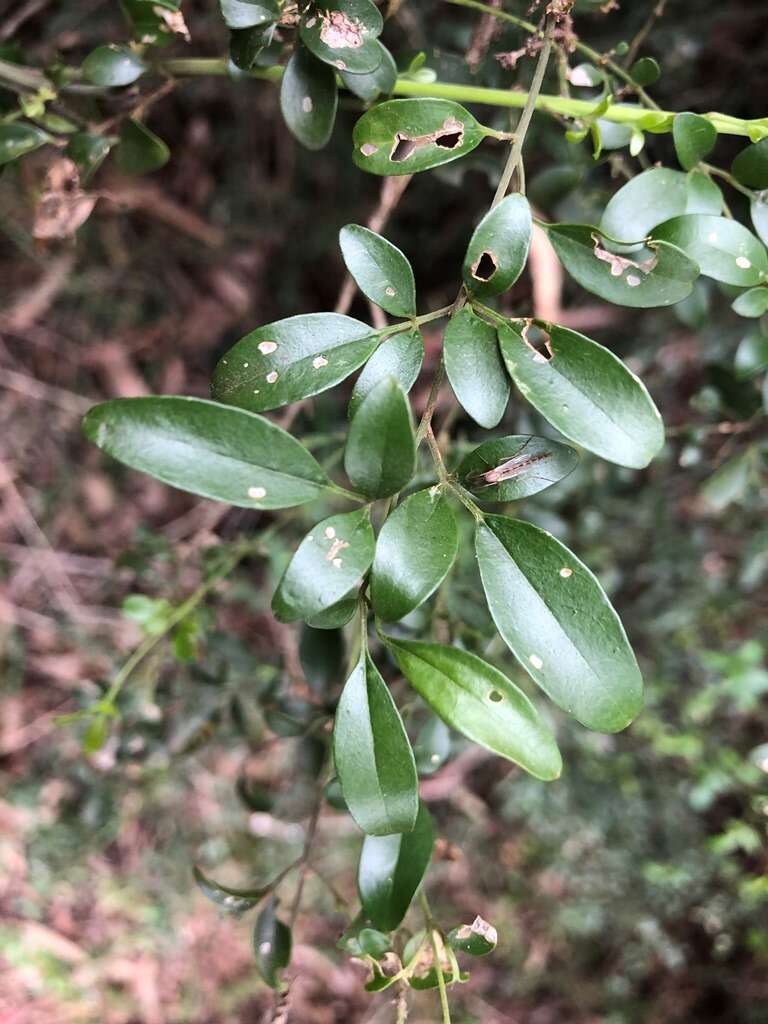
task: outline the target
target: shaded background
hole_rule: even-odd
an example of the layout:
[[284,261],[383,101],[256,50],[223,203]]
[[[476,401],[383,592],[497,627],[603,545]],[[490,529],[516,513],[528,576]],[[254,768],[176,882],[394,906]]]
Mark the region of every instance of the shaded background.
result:
[[[343,223],[367,221],[382,202],[393,207],[385,233],[412,258],[423,311],[452,300],[468,235],[491,197],[504,152],[492,142],[461,162],[414,179],[397,202],[349,160],[350,132],[361,106],[347,98],[328,150],[309,155],[285,133],[273,85],[220,79],[183,81],[150,112],[149,125],[172,146],[171,163],[149,178],[126,178],[106,164],[93,183],[103,196],[74,243],[39,245],[30,236],[36,190],[49,155],[37,154],[0,176],[0,661],[0,1018],[4,1024],[234,1022],[258,1021],[271,999],[253,970],[248,923],[221,917],[190,883],[191,862],[233,882],[270,874],[300,849],[316,764],[314,748],[279,717],[274,694],[297,683],[296,636],[269,616],[270,590],[296,539],[325,512],[318,504],[299,511],[262,558],[247,561],[202,610],[197,656],[182,663],[164,648],[145,662],[124,690],[122,726],[97,755],[83,755],[79,727],[56,727],[54,717],[95,700],[142,634],[120,609],[127,594],[180,600],[192,590],[215,550],[270,523],[269,515],[219,508],[121,468],[82,441],[81,413],[104,397],[170,392],[206,395],[209,373],[221,353],[250,328],[287,315],[335,307],[344,277],[335,237]],[[547,786],[455,739],[453,760],[423,786],[442,837],[428,883],[433,904],[446,927],[480,913],[500,929],[500,946],[451,997],[456,1022],[537,1024],[712,1021],[749,1024],[768,1021],[765,741],[768,538],[765,479],[756,470],[713,479],[718,469],[765,438],[757,383],[735,370],[734,355],[750,324],[732,315],[723,289],[703,286],[676,310],[638,312],[611,307],[571,286],[539,243],[535,261],[536,308],[595,337],[628,360],[648,384],[669,429],[669,445],[648,471],[630,472],[588,457],[564,484],[525,502],[524,514],[565,540],[600,575],[627,627],[648,679],[647,709],[625,734],[599,737],[550,710],[567,765],[562,780]],[[657,56],[665,74],[652,92],[663,107],[764,117],[768,77],[765,4],[671,3],[640,53]],[[391,1001],[362,993],[363,973],[332,950],[351,913],[359,833],[348,817],[328,809],[321,818],[317,855],[296,937],[293,1019],[307,1022],[391,1021]],[[525,84],[530,60],[505,73],[492,57],[524,42],[514,29],[496,35],[474,74],[464,64],[477,16],[439,3],[404,3],[383,37],[402,65],[421,48],[444,80]],[[531,197],[545,217],[590,220],[620,179],[620,161],[563,142],[561,127],[537,116],[526,148]],[[97,44],[127,38],[115,3],[0,4],[0,35],[24,7],[28,15],[13,36],[32,63],[77,62]],[[442,609],[520,683],[526,685],[483,612],[468,538]],[[331,461],[343,438],[348,383],[281,416]],[[652,5],[627,2],[607,13],[583,4],[575,28],[599,50],[635,35]],[[193,42],[170,53],[220,56],[228,44],[216,3],[184,4]],[[514,398],[500,434],[540,430],[543,424]],[[249,813],[234,792],[242,771],[263,788],[263,809]],[[510,313],[531,310],[533,283],[526,273],[505,302]],[[440,338],[427,332],[427,365],[412,397],[422,409]],[[648,137],[648,159],[673,161],[669,137]],[[712,160],[725,167],[744,142],[721,137]],[[435,1020],[436,996],[416,998],[411,1020]],[[453,428],[460,451],[478,436],[471,422],[458,416]],[[477,110],[481,118],[504,129],[505,114]],[[727,194],[736,215],[747,214],[737,194]]]

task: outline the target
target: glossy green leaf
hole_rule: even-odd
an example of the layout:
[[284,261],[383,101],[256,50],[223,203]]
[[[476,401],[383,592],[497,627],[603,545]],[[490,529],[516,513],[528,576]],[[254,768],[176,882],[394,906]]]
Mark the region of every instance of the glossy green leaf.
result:
[[389,50],[376,40],[380,55],[380,63],[372,72],[355,74],[345,71],[339,73],[342,81],[349,91],[366,102],[371,102],[376,99],[382,94],[387,95],[391,94],[397,79],[397,66]]
[[254,411],[263,411],[279,407],[326,390],[340,382],[366,361],[376,348],[378,337],[370,327],[353,318],[333,313],[311,313],[281,320],[258,328],[248,334],[233,346],[219,362],[214,371],[212,386],[214,396],[222,401]]
[[379,836],[410,831],[414,827],[419,807],[417,774],[412,749],[401,718],[388,688],[371,659],[368,655],[358,663],[346,683],[337,707],[333,735],[334,760],[344,798],[350,813],[366,834]]
[[449,946],[458,951],[474,956],[483,956],[488,954],[496,948],[498,941],[497,930],[481,917],[477,916],[471,925],[463,925],[453,929],[447,934],[446,939]]
[[273,598],[272,609],[277,618],[285,622],[306,618],[314,625],[313,618],[345,598],[351,590],[359,585],[373,560],[375,542],[368,509],[362,508],[351,512],[332,516],[317,524],[302,541],[286,569]]
[[362,847],[358,871],[358,889],[363,909],[372,924],[383,932],[390,932],[400,925],[425,874],[431,858],[434,840],[432,821],[425,804],[421,803],[413,831],[387,836],[366,836]]
[[388,936],[374,929],[368,928],[364,928],[360,930],[358,939],[361,953],[379,959],[391,948],[391,943]]
[[755,232],[764,244],[768,246],[768,190],[755,195],[750,206],[750,214]]
[[658,63],[654,58],[648,57],[643,57],[633,63],[630,69],[630,74],[633,80],[640,86],[646,86],[652,84],[658,80],[661,74],[661,70]]
[[379,234],[359,225],[349,224],[342,228],[339,234],[339,240],[345,264],[363,294],[390,314],[402,317],[412,317],[416,315],[415,281],[411,265],[401,250]]
[[80,179],[83,184],[92,176],[107,156],[115,140],[106,136],[82,132],[78,132],[69,139],[65,152],[68,157],[76,164],[80,173]]
[[18,123],[0,124],[0,166],[7,164],[41,147],[52,140],[46,132],[30,125]]
[[619,256],[608,249],[598,230],[588,225],[557,224],[548,227],[548,235],[562,263],[570,275],[586,290],[618,305],[636,308],[647,308],[672,305],[689,296],[699,272],[698,265],[680,249],[664,242],[651,241],[647,247],[628,256]]
[[91,409],[85,417],[83,427],[86,436],[105,452],[127,465],[181,489],[209,498],[248,508],[275,509],[303,504],[320,496],[329,480],[312,455],[292,436],[260,416],[197,398],[162,396],[110,400]]
[[685,170],[690,170],[706,157],[713,148],[717,140],[717,131],[713,124],[706,118],[694,113],[684,112],[676,115],[673,124],[673,139],[678,161]]
[[755,376],[763,370],[768,369],[768,335],[761,330],[759,326],[755,326],[740,342],[735,355],[734,365],[739,378],[749,378]]
[[562,763],[556,742],[527,696],[500,671],[476,655],[458,648],[436,644],[387,638],[387,643],[405,677],[422,698],[447,724],[473,741],[516,763],[539,779],[550,781],[561,775]]
[[409,482],[415,470],[416,454],[415,439],[409,402],[399,382],[392,377],[387,377],[375,386],[361,402],[350,424],[344,458],[345,471],[355,489],[370,498],[375,499],[386,497],[398,492]]
[[482,427],[489,428],[496,426],[503,417],[508,401],[510,388],[501,357],[495,328],[477,316],[469,306],[464,306],[449,322],[444,333],[444,356],[446,373],[458,401],[469,415]]
[[490,515],[477,529],[476,546],[482,581],[491,614],[503,639],[532,678],[556,703],[590,729],[613,733],[628,726],[642,706],[642,677],[620,621],[595,576],[561,542],[531,523]]
[[606,207],[600,222],[600,231],[614,239],[639,242],[649,235],[656,226],[676,216],[696,213],[718,215],[722,209],[722,195],[717,185],[702,173],[694,171],[688,174],[668,168],[651,168],[632,178],[614,194]]
[[749,230],[735,220],[729,218],[703,215],[690,215],[673,218],[654,229],[654,237],[677,246],[699,265],[702,274],[724,283],[744,287],[751,287],[764,281],[768,275],[768,255],[765,248]]
[[732,309],[740,316],[751,318],[757,318],[768,312],[768,287],[755,287],[737,296],[732,305]]
[[307,625],[318,630],[327,630],[338,629],[351,620],[358,608],[358,598],[357,587],[352,592],[322,611],[311,616],[306,619]]
[[438,770],[448,759],[451,749],[451,731],[442,719],[435,715],[431,715],[419,732],[413,745],[413,749],[417,770],[420,776],[429,776]]
[[270,886],[264,886],[242,889],[225,886],[206,876],[199,867],[195,866],[193,871],[195,882],[202,893],[212,902],[230,914],[239,915],[253,908],[262,900],[269,890]]
[[644,468],[658,453],[664,442],[664,429],[660,415],[644,385],[613,353],[581,334],[555,325],[540,325],[548,327],[549,339],[543,351],[527,343],[522,333],[513,326],[500,326],[499,335],[502,354],[510,374],[524,397],[554,426],[569,439],[610,461],[632,468]]
[[352,418],[363,400],[378,383],[387,377],[393,377],[399,382],[404,392],[408,393],[418,377],[424,357],[424,345],[420,331],[414,330],[394,335],[386,339],[376,350],[366,364],[354,386],[348,408],[348,415]]
[[278,4],[273,0],[259,0],[255,2],[248,0],[220,0],[221,13],[227,26],[232,29],[245,29],[269,24],[276,21],[280,15]]
[[382,175],[403,175],[426,170],[454,160],[472,151],[488,132],[465,108],[450,100],[421,98],[388,101],[375,106],[365,113],[356,124],[353,133],[354,160],[358,167],[371,173]]
[[371,577],[371,599],[375,613],[385,621],[398,621],[421,604],[436,590],[451,569],[458,547],[458,531],[454,514],[444,496],[435,489],[425,489],[410,496],[387,518],[379,533]]
[[742,185],[757,189],[768,189],[768,138],[764,138],[758,142],[747,147],[738,154],[732,163],[731,170],[733,174]]
[[323,4],[313,5],[303,14],[299,26],[299,31],[302,41],[319,59],[340,71],[360,74],[373,72],[382,61],[382,53],[376,37],[381,33],[383,26],[382,16],[377,7],[369,0],[323,0]]
[[88,55],[83,62],[81,69],[83,77],[92,84],[107,87],[117,87],[132,84],[149,68],[136,52],[130,48],[113,44],[108,44],[97,48]]
[[484,501],[501,502],[516,501],[539,492],[567,476],[577,466],[579,455],[572,447],[548,438],[525,435],[512,435],[486,441],[463,459],[457,471],[461,483]]
[[233,29],[230,33],[230,58],[235,67],[246,72],[258,66],[263,55],[278,43],[273,25],[267,25],[266,27],[258,26],[242,29]]
[[306,681],[313,691],[322,695],[341,682],[343,677],[344,643],[342,631],[338,629],[319,630],[305,624],[301,629],[299,645],[299,657]]
[[337,88],[335,74],[332,68],[318,60],[303,47],[297,45],[286,67],[281,81],[280,102],[283,117],[289,129],[302,145],[311,150],[321,150],[330,139],[335,121],[337,105]]
[[755,463],[755,450],[751,447],[727,460],[704,482],[700,492],[703,503],[711,512],[720,513],[733,503],[742,500],[750,484]]
[[115,162],[119,170],[131,174],[142,174],[154,171],[165,165],[170,157],[170,151],[166,143],[140,122],[132,119],[126,119],[121,126],[120,141],[115,154]]
[[516,194],[508,196],[486,214],[475,229],[467,249],[463,266],[463,276],[466,287],[475,295],[482,299],[504,292],[517,280],[526,264],[531,241],[532,223],[529,203],[523,195]]
[[280,988],[280,971],[289,965],[291,954],[292,940],[290,928],[277,917],[277,900],[273,899],[267,903],[258,916],[253,935],[253,945],[257,970],[268,986],[274,989]]

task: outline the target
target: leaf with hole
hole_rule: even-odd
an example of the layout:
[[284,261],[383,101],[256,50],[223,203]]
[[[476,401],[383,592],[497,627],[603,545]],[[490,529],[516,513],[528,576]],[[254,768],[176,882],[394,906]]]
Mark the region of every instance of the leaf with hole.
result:
[[416,315],[415,285],[413,271],[408,260],[399,248],[380,235],[360,225],[350,224],[342,228],[339,234],[339,241],[346,267],[363,294],[393,316],[412,317]]
[[299,31],[302,42],[319,59],[342,72],[365,74],[375,71],[382,61],[382,50],[377,41],[383,27],[383,19],[377,7],[369,0],[323,0],[322,4],[312,5],[303,13],[299,25]]
[[610,461],[632,468],[643,468],[657,455],[664,443],[664,429],[660,415],[644,385],[612,352],[583,335],[565,328],[536,321],[537,326],[548,329],[549,337],[543,352],[526,341],[527,328],[520,331],[513,323],[499,327],[501,351],[510,375],[525,398],[554,426],[569,439]]
[[330,139],[335,121],[337,105],[337,88],[335,76],[332,68],[318,60],[304,47],[297,46],[286,67],[281,81],[280,102],[283,117],[290,130],[302,145],[313,151],[322,149]]
[[463,925],[448,932],[446,939],[449,946],[458,951],[474,956],[483,956],[488,954],[496,948],[498,941],[497,929],[478,915],[471,925]]
[[377,39],[376,44],[379,50],[381,60],[377,67],[371,72],[354,74],[348,71],[341,71],[340,76],[342,81],[349,91],[359,98],[366,102],[371,102],[376,99],[382,94],[389,95],[393,91],[398,73],[396,64],[389,50]]
[[348,408],[348,416],[352,418],[363,400],[378,383],[388,376],[397,379],[405,393],[409,392],[418,377],[424,357],[424,343],[419,329],[391,336],[381,343],[364,367],[354,386]]
[[473,653],[453,647],[415,641],[397,640],[387,637],[386,642],[405,677],[426,703],[452,728],[497,754],[514,762],[539,779],[550,781],[560,776],[562,765],[556,742],[532,703],[520,689],[500,671]]
[[612,243],[605,242],[596,228],[579,224],[557,224],[548,226],[548,235],[562,264],[571,276],[586,290],[618,305],[636,308],[648,308],[672,305],[689,296],[699,272],[698,265],[679,248],[662,241],[649,242],[647,247],[623,256],[612,251]]
[[31,125],[14,123],[0,124],[0,166],[7,164],[41,147],[51,141],[51,137],[45,132]]
[[238,916],[255,907],[269,891],[270,885],[243,889],[225,886],[206,876],[199,867],[195,866],[193,871],[195,882],[202,893],[211,901],[228,913]]
[[503,293],[518,279],[527,261],[531,241],[532,223],[529,204],[524,196],[516,194],[508,196],[486,214],[475,229],[466,252],[463,268],[464,283],[473,294],[482,299]]
[[749,146],[741,151],[733,161],[731,168],[733,174],[740,183],[748,187],[758,189],[768,189],[768,138],[764,138],[758,142]]
[[273,409],[319,393],[333,387],[364,363],[377,347],[378,336],[369,326],[348,316],[332,313],[312,313],[288,318],[257,328],[234,345],[218,363],[214,372],[212,386],[214,396],[221,401],[258,412]]
[[421,99],[390,100],[374,106],[359,119],[353,131],[354,160],[358,167],[371,173],[382,175],[401,175],[422,171],[447,163],[465,155],[477,147],[488,132],[465,108],[448,99]]
[[246,508],[274,509],[300,505],[319,497],[330,483],[326,474],[310,453],[292,436],[260,416],[202,399],[172,396],[115,399],[96,406],[87,413],[82,426],[86,436],[101,449],[121,462],[171,485],[198,495]]
[[265,906],[258,916],[253,934],[253,945],[257,970],[263,979],[270,988],[277,989],[281,986],[280,972],[290,963],[292,942],[291,932],[287,925],[277,917],[277,899],[272,899]]
[[402,720],[388,688],[370,657],[366,656],[358,664],[345,684],[336,711],[333,736],[333,756],[344,799],[351,815],[363,831],[370,835],[384,835],[412,831],[418,812],[418,783],[413,753]]
[[497,425],[503,416],[508,402],[510,388],[501,357],[495,328],[477,316],[469,306],[464,306],[449,322],[444,333],[444,356],[446,373],[458,401],[468,414],[481,426],[489,429]]
[[673,218],[654,229],[654,237],[675,245],[699,265],[702,274],[726,284],[749,287],[759,284],[768,278],[768,255],[764,246],[749,230],[735,220],[723,217],[700,215],[690,215]]
[[527,672],[552,700],[588,728],[603,732],[615,732],[627,727],[642,706],[642,677],[620,621],[595,576],[571,551],[545,531],[529,523],[500,516],[489,516],[477,527],[476,548],[482,581],[491,614],[500,634]]
[[705,214],[718,215],[722,209],[722,195],[716,184],[702,172],[694,171],[688,174],[668,168],[651,168],[632,178],[615,193],[607,205],[600,222],[600,231],[610,238],[633,243],[640,242],[650,234],[656,226],[674,217],[687,214]]
[[676,153],[679,163],[686,171],[692,169],[709,154],[717,140],[717,129],[706,117],[690,112],[683,112],[675,115],[673,126],[673,139]]
[[500,502],[516,501],[537,493],[556,483],[572,472],[578,462],[578,453],[569,446],[548,438],[525,435],[511,435],[486,441],[464,458],[457,471],[460,482],[483,501]]
[[432,820],[425,805],[421,802],[413,831],[387,836],[366,836],[362,847],[358,869],[358,888],[363,910],[374,927],[388,933],[400,925],[425,874],[431,859],[434,840]]
[[250,0],[220,0],[221,13],[227,27],[234,30],[244,29],[267,25],[276,21],[280,16],[280,10],[278,4],[275,0],[259,0],[255,3]]
[[345,471],[355,489],[370,498],[378,499],[392,495],[401,490],[410,480],[415,470],[416,452],[415,440],[409,402],[399,382],[394,377],[386,377],[375,386],[361,402],[350,423],[344,457]]
[[273,597],[272,610],[279,621],[288,622],[304,619],[315,625],[314,618],[348,596],[349,591],[358,586],[373,561],[375,542],[368,508],[363,508],[350,512],[332,516],[317,524],[303,540],[288,565]]
[[768,310],[768,287],[757,287],[748,290],[736,297],[732,304],[732,308],[739,316],[750,318],[758,318],[764,315]]
[[129,118],[123,121],[120,134],[120,141],[115,154],[115,162],[119,170],[129,174],[141,174],[153,172],[166,164],[170,157],[170,151],[165,142],[138,121]]
[[378,537],[371,576],[371,602],[376,615],[388,622],[400,620],[421,604],[438,588],[452,567],[458,548],[458,531],[455,516],[444,496],[438,490],[430,488],[411,495],[385,520]]
[[86,57],[81,67],[82,76],[91,84],[104,87],[117,87],[129,85],[139,79],[149,68],[135,51],[127,47],[109,44],[97,48]]

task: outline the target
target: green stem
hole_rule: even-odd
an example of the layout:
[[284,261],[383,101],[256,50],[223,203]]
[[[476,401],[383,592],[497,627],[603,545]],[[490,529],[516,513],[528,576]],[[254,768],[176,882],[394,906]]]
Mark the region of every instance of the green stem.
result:
[[437,943],[435,926],[428,900],[425,893],[420,891],[420,901],[425,919],[425,923],[428,930],[434,958],[434,964],[437,977],[442,1014],[442,1024],[451,1024],[451,1017],[447,994],[447,989],[440,959],[440,953]]

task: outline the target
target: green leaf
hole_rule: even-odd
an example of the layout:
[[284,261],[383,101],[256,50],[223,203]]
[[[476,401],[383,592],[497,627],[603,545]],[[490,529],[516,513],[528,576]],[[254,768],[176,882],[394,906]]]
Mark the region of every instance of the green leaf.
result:
[[358,939],[361,953],[379,959],[391,948],[391,943],[388,936],[374,929],[368,928],[364,928],[360,930]]
[[322,611],[307,618],[307,625],[318,630],[338,629],[351,620],[358,608],[358,593],[356,587],[352,592]]
[[358,871],[358,888],[363,910],[375,928],[388,933],[400,925],[423,878],[431,859],[434,839],[431,816],[424,804],[420,803],[415,826],[412,831],[388,836],[366,836],[362,847]]
[[358,587],[373,560],[375,542],[368,508],[362,508],[351,512],[332,516],[319,523],[302,541],[286,569],[273,598],[272,607],[275,616],[283,622],[305,619],[316,625],[314,617],[348,596],[352,589]]
[[336,712],[333,736],[333,755],[344,798],[350,813],[362,830],[370,835],[385,835],[411,831],[414,827],[418,811],[418,783],[413,753],[402,720],[388,688],[370,657],[366,656],[358,664],[345,684]]
[[51,141],[51,137],[45,132],[33,126],[19,123],[0,124],[0,166],[7,164],[41,147]]
[[322,61],[341,71],[361,74],[373,72],[382,61],[382,53],[376,37],[381,33],[383,26],[382,16],[371,0],[323,0],[322,4],[310,6],[300,19],[299,32],[303,43]]
[[313,151],[322,149],[330,139],[335,121],[337,106],[337,88],[335,76],[332,68],[318,60],[304,47],[297,46],[286,67],[281,81],[280,102],[282,114],[289,129],[302,145]]
[[183,490],[245,508],[273,509],[301,505],[318,497],[329,483],[328,477],[310,453],[293,437],[260,416],[197,398],[163,396],[116,399],[100,404],[87,413],[83,425],[86,436],[101,449],[125,464]]
[[451,749],[451,735],[450,730],[440,717],[431,714],[428,720],[419,732],[413,746],[414,757],[419,776],[429,776],[438,770],[448,759]]
[[500,671],[476,655],[458,648],[436,644],[387,638],[387,643],[405,677],[423,699],[449,726],[493,752],[518,764],[537,778],[548,782],[560,776],[562,763],[555,740],[526,695]]
[[732,163],[731,170],[733,174],[741,184],[751,188],[762,189],[768,188],[768,137],[747,147],[738,154]]
[[768,335],[756,325],[741,341],[737,349],[734,364],[739,378],[749,378],[755,376],[763,370],[768,369]]
[[322,695],[327,693],[332,687],[341,682],[343,669],[344,649],[343,635],[340,629],[318,630],[304,624],[301,629],[299,647],[299,657],[306,681],[314,692]]
[[498,942],[497,930],[481,917],[477,916],[471,925],[463,925],[453,929],[447,934],[446,939],[449,946],[458,951],[474,956],[485,956],[494,950]]
[[600,224],[600,231],[612,239],[640,242],[658,225],[676,216],[697,213],[718,215],[722,209],[722,195],[718,187],[705,174],[698,172],[686,173],[666,168],[652,168],[634,177],[614,194],[605,209]]
[[322,392],[336,385],[366,361],[376,348],[378,337],[372,328],[353,318],[333,313],[312,313],[288,318],[258,328],[237,342],[218,363],[213,374],[212,389],[215,397],[230,404],[259,412],[276,408]]
[[755,449],[749,448],[723,463],[705,482],[701,489],[701,498],[711,512],[722,513],[731,503],[742,500],[751,481],[754,464]]
[[272,898],[265,906],[258,916],[253,935],[253,943],[256,965],[258,972],[269,987],[275,989],[281,987],[279,972],[290,964],[292,941],[290,929],[276,916],[277,900]]
[[424,357],[424,343],[419,329],[390,336],[380,345],[368,361],[354,385],[348,408],[348,416],[352,418],[363,400],[380,381],[387,377],[394,377],[400,384],[404,392],[408,393],[418,377]]
[[458,532],[455,517],[444,496],[431,487],[411,495],[387,518],[379,533],[371,577],[371,599],[375,613],[386,622],[398,621],[421,604],[436,590],[451,569],[458,547]]
[[131,174],[142,174],[154,171],[165,165],[171,156],[167,144],[140,122],[132,119],[126,119],[121,126],[120,142],[115,155],[115,162],[119,170]]
[[180,0],[125,0],[121,0],[120,7],[130,22],[133,38],[143,46],[150,45],[164,46],[178,38],[178,34],[162,16],[164,12],[177,13],[180,8]]
[[749,230],[735,220],[723,217],[700,215],[675,217],[654,229],[654,237],[675,245],[698,263],[702,274],[724,283],[744,287],[750,287],[763,282],[768,274],[768,255],[765,248]]
[[748,290],[736,297],[731,307],[738,315],[749,318],[757,318],[768,312],[768,288],[764,287],[757,287]]
[[354,160],[358,167],[371,173],[382,175],[403,175],[426,170],[462,157],[476,148],[488,132],[465,108],[450,100],[418,98],[387,101],[375,106],[365,113],[356,124],[353,133]]
[[753,225],[756,233],[763,243],[768,245],[768,191],[756,194],[751,203],[750,212]]
[[350,424],[344,458],[345,470],[354,488],[372,499],[387,497],[401,490],[413,476],[416,459],[416,447],[409,402],[398,381],[392,377],[386,377],[373,388],[359,406]]
[[109,44],[99,47],[90,53],[83,62],[81,72],[84,78],[94,85],[109,87],[125,86],[133,83],[147,71],[148,67],[138,54],[127,47]]
[[360,225],[350,224],[342,228],[339,234],[339,241],[346,267],[363,294],[393,316],[412,317],[416,315],[415,281],[411,265],[401,250],[380,235]]
[[548,227],[548,235],[562,263],[570,275],[586,290],[618,305],[636,308],[647,308],[672,305],[687,297],[691,292],[699,271],[698,265],[680,249],[664,242],[651,241],[645,249],[632,252],[631,257],[619,256],[607,249],[597,229],[587,225],[556,224]]
[[461,483],[484,501],[505,502],[520,500],[544,489],[564,478],[576,467],[579,457],[577,452],[569,446],[548,438],[525,435],[511,435],[484,442],[462,460],[457,471]]
[[510,388],[501,357],[495,328],[477,316],[469,306],[464,306],[449,322],[444,333],[444,354],[446,373],[458,401],[469,415],[482,427],[491,428],[497,425],[503,417],[508,401]]
[[381,59],[379,65],[372,71],[367,73],[355,74],[343,70],[340,74],[342,81],[349,91],[366,102],[371,102],[378,98],[380,94],[390,95],[393,90],[398,75],[396,63],[389,50],[376,40]]
[[547,532],[529,523],[491,515],[477,529],[476,546],[482,581],[491,614],[503,639],[532,678],[556,703],[590,729],[612,733],[627,727],[642,706],[642,677],[620,621],[595,576],[567,548]]
[[85,729],[82,740],[81,748],[85,755],[91,755],[96,753],[103,748],[109,738],[110,730],[110,724],[108,719],[105,715],[97,714],[90,719]]
[[195,882],[202,893],[211,901],[229,913],[238,916],[253,908],[262,900],[269,890],[270,886],[263,886],[244,889],[233,888],[222,885],[204,874],[200,868],[195,866],[193,871]]
[[652,84],[658,80],[661,74],[661,70],[658,63],[654,58],[648,57],[643,57],[634,62],[630,69],[630,74],[634,82],[643,87]]
[[277,42],[273,24],[265,27],[259,26],[242,29],[233,29],[230,33],[230,58],[235,67],[246,72],[259,65],[262,55],[267,55],[272,47],[281,45]]
[[68,157],[76,164],[79,170],[81,183],[85,183],[95,172],[107,156],[115,140],[111,138],[86,132],[78,132],[69,139],[65,152]]
[[220,0],[221,12],[226,25],[232,29],[244,29],[268,24],[276,21],[280,15],[278,4],[273,0],[260,0],[256,2],[249,0]]
[[664,429],[660,415],[644,385],[612,352],[581,334],[555,325],[545,325],[537,321],[537,325],[548,330],[549,340],[544,353],[525,341],[525,337],[512,325],[499,327],[499,337],[503,357],[510,374],[524,397],[554,426],[569,439],[610,461],[632,468],[645,468],[664,444]]
[[673,126],[673,139],[678,161],[685,170],[690,170],[706,157],[713,148],[717,140],[717,130],[708,119],[697,114],[688,112],[684,112],[675,115]]
[[475,295],[482,299],[503,293],[518,279],[527,261],[531,238],[532,226],[530,208],[524,196],[516,194],[508,196],[486,214],[475,229],[466,252],[463,267],[463,276],[466,287]]

